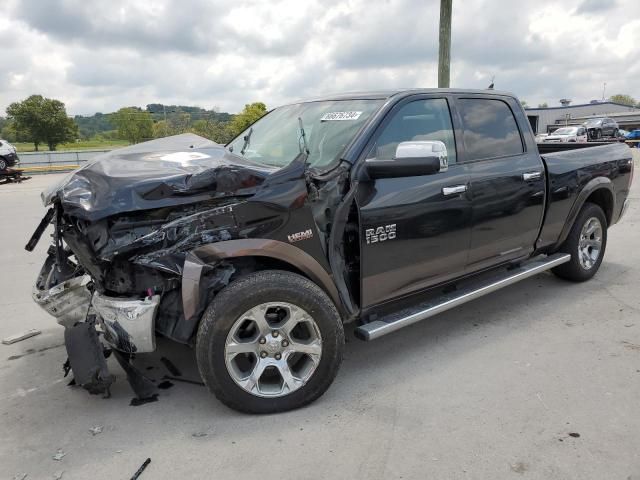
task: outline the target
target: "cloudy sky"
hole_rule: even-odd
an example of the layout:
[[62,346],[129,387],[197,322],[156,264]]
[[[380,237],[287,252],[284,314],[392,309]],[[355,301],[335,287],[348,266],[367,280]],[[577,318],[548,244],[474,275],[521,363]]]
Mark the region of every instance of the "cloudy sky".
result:
[[[0,115],[9,103],[35,93],[63,100],[70,115],[112,111],[126,105],[144,106],[149,103],[187,104],[235,112],[248,102],[263,101],[270,107],[297,99],[330,92],[405,87],[436,87],[439,0],[0,0]],[[603,83],[607,82],[607,94],[626,93],[640,98],[640,16],[637,11],[638,0],[453,0],[452,87],[486,88],[494,75],[497,89],[513,91],[532,106],[545,101],[554,106],[564,96],[583,103],[602,96]]]

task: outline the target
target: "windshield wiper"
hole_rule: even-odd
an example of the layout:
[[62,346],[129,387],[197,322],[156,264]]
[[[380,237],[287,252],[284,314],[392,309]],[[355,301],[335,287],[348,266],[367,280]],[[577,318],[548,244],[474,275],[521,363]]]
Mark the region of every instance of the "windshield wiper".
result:
[[[307,142],[306,135],[303,125],[302,117],[298,117],[299,124],[300,128],[300,133],[302,142],[304,149],[301,148],[301,152],[299,153],[304,153],[308,156],[310,153]],[[298,142],[300,146],[300,138]]]
[[250,138],[252,134],[253,130],[253,128],[251,127],[248,132],[243,138],[244,141],[243,146],[240,152],[241,155],[244,155],[244,153],[249,144]]

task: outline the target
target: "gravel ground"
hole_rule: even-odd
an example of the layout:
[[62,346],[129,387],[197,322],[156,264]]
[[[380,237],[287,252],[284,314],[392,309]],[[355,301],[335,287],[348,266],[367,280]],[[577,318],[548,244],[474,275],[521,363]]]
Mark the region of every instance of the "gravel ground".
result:
[[[640,256],[638,226],[640,219],[640,188],[637,180],[631,196],[634,200],[623,222],[611,229],[606,257],[598,275],[591,282],[570,285],[546,273],[376,341],[363,344],[349,332],[345,360],[335,383],[318,402],[302,410],[271,416],[247,416],[231,411],[216,401],[201,385],[178,383],[162,391],[158,402],[135,407],[129,405],[132,395],[119,367],[110,359],[110,368],[119,377],[108,400],[68,387],[61,370],[65,358],[62,329],[30,300],[31,287],[47,248],[46,238],[31,255],[22,248],[44,213],[38,197],[43,187],[59,179],[60,175],[38,176],[21,185],[0,185],[0,338],[31,328],[41,329],[43,334],[9,346],[0,345],[0,478],[49,479],[63,471],[63,479],[129,479],[147,457],[152,460],[140,479],[216,478],[303,479],[471,478],[608,479],[640,479]],[[160,358],[169,358],[187,379],[199,380],[192,350],[160,341],[158,352],[140,358],[156,380],[168,373]],[[60,451],[65,454],[59,461],[52,458]]]

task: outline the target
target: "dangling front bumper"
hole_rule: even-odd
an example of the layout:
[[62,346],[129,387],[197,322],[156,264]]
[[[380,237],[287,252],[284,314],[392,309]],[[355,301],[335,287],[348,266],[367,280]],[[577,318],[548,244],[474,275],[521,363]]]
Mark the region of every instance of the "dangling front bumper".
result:
[[34,286],[33,295],[34,301],[55,318],[59,324],[67,328],[71,328],[77,324],[85,321],[88,315],[94,313],[96,317],[96,322],[103,332],[105,341],[114,348],[126,354],[152,352],[156,349],[155,338],[155,320],[161,296],[155,295],[143,298],[126,298],[110,297],[96,292],[92,294],[88,287],[92,279],[87,275],[70,279],[47,290],[40,290]]

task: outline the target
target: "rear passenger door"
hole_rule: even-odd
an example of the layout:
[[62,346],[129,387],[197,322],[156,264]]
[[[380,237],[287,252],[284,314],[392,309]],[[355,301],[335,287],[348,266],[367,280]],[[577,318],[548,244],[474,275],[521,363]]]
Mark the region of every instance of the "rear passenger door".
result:
[[516,112],[519,117],[525,117],[515,99],[510,97],[482,96],[458,96],[455,101],[462,132],[462,149],[461,156],[469,174],[472,209],[470,251],[468,255],[466,271],[473,272],[531,254],[543,219],[545,196],[545,170],[540,156],[532,141],[528,144],[519,127],[526,118],[516,121]]

